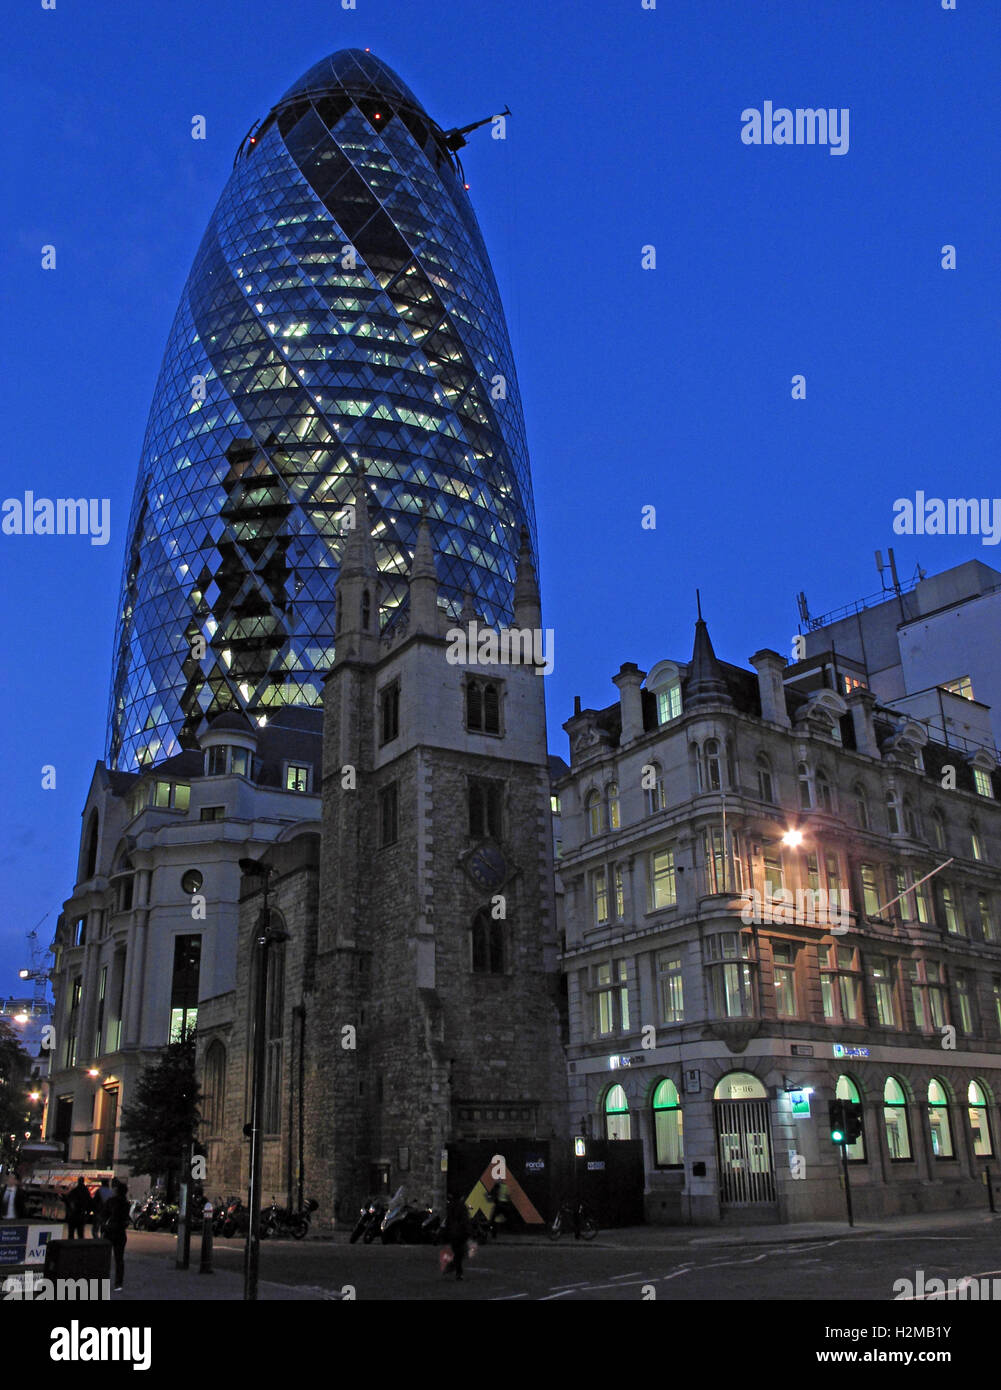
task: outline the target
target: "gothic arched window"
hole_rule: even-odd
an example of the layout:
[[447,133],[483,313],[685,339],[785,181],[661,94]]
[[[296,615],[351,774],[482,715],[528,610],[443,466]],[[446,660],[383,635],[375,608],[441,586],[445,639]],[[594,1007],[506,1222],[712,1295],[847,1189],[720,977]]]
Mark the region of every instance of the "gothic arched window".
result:
[[474,918],[471,933],[471,947],[472,967],[473,973],[501,975],[505,972],[504,927],[503,921],[494,919],[491,913],[486,909],[481,909]]

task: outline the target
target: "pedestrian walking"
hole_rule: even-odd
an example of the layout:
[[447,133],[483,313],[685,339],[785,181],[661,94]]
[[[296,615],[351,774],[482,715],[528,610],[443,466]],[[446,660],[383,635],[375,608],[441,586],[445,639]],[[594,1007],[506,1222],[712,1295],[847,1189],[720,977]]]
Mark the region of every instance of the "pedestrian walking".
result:
[[494,1204],[489,1223],[491,1233],[496,1238],[498,1218],[500,1218],[500,1224],[509,1231],[512,1229],[512,1221],[515,1214],[515,1209],[510,1197],[510,1191],[506,1180],[501,1179],[498,1184],[493,1194]]
[[26,1215],[27,1201],[18,1177],[14,1172],[9,1172],[6,1177],[5,1185],[0,1194],[0,1218],[9,1220],[21,1218]]
[[445,1235],[446,1244],[451,1248],[453,1256],[451,1267],[454,1271],[457,1281],[463,1278],[463,1261],[466,1251],[466,1245],[471,1229],[469,1217],[463,1198],[454,1195],[449,1201],[446,1214]]
[[101,1234],[104,1208],[113,1195],[113,1191],[110,1180],[106,1176],[93,1196],[91,1208],[92,1238],[97,1239]]
[[76,1184],[63,1199],[65,1208],[69,1239],[84,1238],[84,1227],[92,1208],[91,1198],[83,1177],[79,1176]]
[[129,1203],[127,1197],[127,1184],[122,1181],[116,1181],[111,1195],[102,1210],[102,1233],[112,1244],[115,1268],[114,1291],[121,1291],[124,1279],[124,1253],[127,1237],[127,1228],[129,1217]]

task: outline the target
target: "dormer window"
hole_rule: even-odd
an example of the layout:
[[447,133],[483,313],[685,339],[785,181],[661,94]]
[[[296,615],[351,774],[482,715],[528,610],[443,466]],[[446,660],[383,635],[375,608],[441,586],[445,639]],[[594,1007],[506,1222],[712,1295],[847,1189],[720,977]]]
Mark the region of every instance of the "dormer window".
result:
[[306,793],[310,791],[311,765],[288,763],[285,766],[285,789],[291,792]]
[[206,761],[206,776],[214,776],[230,774],[249,778],[252,774],[253,760],[251,752],[243,747],[226,745],[214,745],[207,750]]
[[662,725],[680,716],[682,712],[681,684],[679,679],[656,693],[658,724]]
[[676,663],[669,661],[658,662],[645,679],[646,688],[654,697],[658,725],[661,726],[680,717],[683,712],[681,672]]
[[980,795],[989,798],[993,798],[993,788],[990,774],[982,768],[974,767],[973,771],[975,790]]

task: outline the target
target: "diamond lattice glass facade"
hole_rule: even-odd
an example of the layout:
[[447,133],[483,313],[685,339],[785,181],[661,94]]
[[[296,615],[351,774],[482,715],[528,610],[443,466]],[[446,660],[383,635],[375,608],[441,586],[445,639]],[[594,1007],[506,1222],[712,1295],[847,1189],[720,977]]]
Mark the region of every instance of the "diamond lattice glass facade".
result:
[[520,527],[527,524],[535,552],[534,512],[522,414],[511,350],[494,276],[451,144],[396,75],[371,54],[350,50],[328,57],[305,74],[243,142],[194,262],[172,326],[151,409],[129,527],[109,716],[108,763],[126,771],[191,745],[202,718],[236,707],[259,717],[281,704],[317,704],[333,652],[335,579],[359,473],[364,475],[389,623],[403,600],[421,506],[427,507],[444,599],[457,613],[467,588],[487,620],[510,619]]

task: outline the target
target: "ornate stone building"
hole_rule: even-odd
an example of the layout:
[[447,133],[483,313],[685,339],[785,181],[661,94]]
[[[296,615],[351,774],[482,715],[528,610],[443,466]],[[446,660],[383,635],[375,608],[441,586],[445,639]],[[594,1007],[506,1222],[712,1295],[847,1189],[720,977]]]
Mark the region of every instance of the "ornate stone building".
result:
[[1001,1118],[1001,784],[991,750],[936,743],[913,715],[878,704],[860,662],[823,650],[792,666],[769,649],[751,657],[752,672],[717,660],[700,615],[690,662],[659,661],[647,674],[628,662],[613,679],[620,699],[602,710],[577,708],[567,723],[572,769],[558,786],[562,815],[561,873],[570,1019],[569,1077],[572,1115],[588,1114],[593,1134],[644,1142],[648,1216],[659,1221],[787,1220],[843,1217],[838,1148],[829,1138],[829,1101],[838,1098],[861,1102],[865,1129],[847,1153],[856,1211],[867,1215],[982,1204],[984,1167],[997,1179]]

